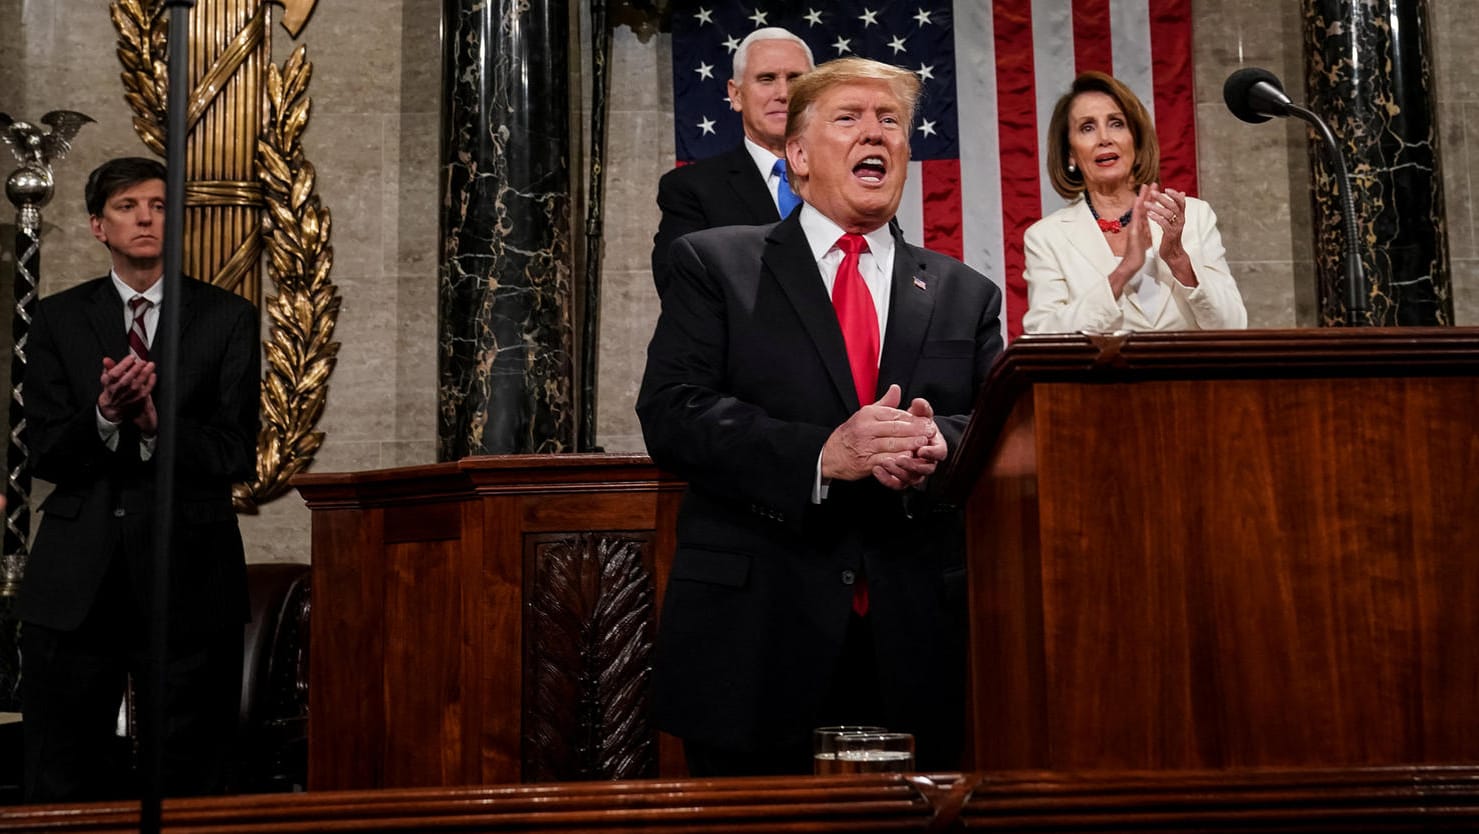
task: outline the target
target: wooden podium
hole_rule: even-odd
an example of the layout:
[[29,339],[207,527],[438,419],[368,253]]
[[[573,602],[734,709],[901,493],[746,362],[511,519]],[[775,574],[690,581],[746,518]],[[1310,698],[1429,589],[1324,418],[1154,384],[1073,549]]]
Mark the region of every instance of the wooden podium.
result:
[[436,786],[647,777],[675,771],[682,756],[674,742],[661,745],[651,722],[649,677],[656,616],[673,549],[674,522],[684,483],[659,473],[645,456],[571,455],[470,458],[458,462],[360,473],[300,475],[293,481],[313,512],[313,592],[308,779],[311,790]]
[[1308,330],[1102,337],[1030,337],[1015,341],[982,390],[950,490],[969,505],[974,767],[979,769],[1176,770],[1271,766],[1326,767],[1479,761],[1479,391],[1479,329]]

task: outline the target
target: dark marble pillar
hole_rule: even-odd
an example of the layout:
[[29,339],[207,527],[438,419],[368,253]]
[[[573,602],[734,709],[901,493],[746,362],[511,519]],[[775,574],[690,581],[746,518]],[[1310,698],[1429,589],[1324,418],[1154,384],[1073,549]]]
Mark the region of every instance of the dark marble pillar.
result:
[[1310,108],[1325,119],[1345,152],[1358,219],[1365,272],[1371,287],[1368,312],[1351,322],[1345,302],[1340,202],[1322,144],[1312,139],[1310,149],[1316,183],[1313,190],[1321,324],[1367,323],[1378,325],[1448,325],[1454,321],[1432,76],[1428,0],[1303,0],[1307,94]]
[[439,303],[439,460],[454,460],[469,455],[570,451],[574,445],[570,142],[568,41],[570,5],[564,0],[443,0],[442,216]]

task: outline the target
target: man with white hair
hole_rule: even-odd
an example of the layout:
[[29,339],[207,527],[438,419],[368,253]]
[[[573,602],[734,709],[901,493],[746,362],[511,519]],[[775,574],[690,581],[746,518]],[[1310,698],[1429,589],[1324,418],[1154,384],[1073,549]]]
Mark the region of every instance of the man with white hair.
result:
[[660,179],[657,202],[663,213],[651,256],[653,277],[660,296],[666,291],[669,277],[669,247],[682,234],[725,225],[756,225],[777,222],[800,202],[787,185],[785,175],[785,127],[790,82],[813,67],[812,53],[803,40],[781,27],[768,27],[751,32],[736,49],[728,92],[732,109],[741,115],[745,136],[743,143],[731,151],[668,172]]

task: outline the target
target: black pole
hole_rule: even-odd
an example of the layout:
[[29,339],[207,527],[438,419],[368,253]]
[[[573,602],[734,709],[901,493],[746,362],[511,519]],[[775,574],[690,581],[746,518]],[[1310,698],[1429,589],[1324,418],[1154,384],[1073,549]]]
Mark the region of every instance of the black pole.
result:
[[164,0],[170,14],[168,33],[168,80],[166,126],[166,208],[163,247],[164,299],[154,341],[159,347],[155,405],[158,418],[158,432],[153,460],[156,475],[153,535],[153,573],[151,579],[149,645],[149,685],[145,689],[145,721],[141,734],[141,766],[144,773],[140,820],[140,832],[155,834],[162,829],[163,755],[168,618],[169,571],[174,515],[179,334],[178,305],[183,257],[188,91],[189,23],[194,0]]
[[605,0],[591,0],[593,69],[588,204],[586,227],[586,268],[580,366],[580,417],[578,449],[583,452],[599,451],[596,441],[596,419],[601,268],[604,205],[604,149],[612,38]]
[[[39,283],[41,216],[38,207],[26,206],[18,212],[15,245],[14,311],[12,318],[13,350],[10,366],[11,395],[8,414],[10,430],[6,456],[8,476],[5,489],[6,501],[3,557],[10,561],[0,573],[0,597],[12,597],[18,592],[19,570],[27,559],[30,528],[29,501],[32,483],[29,462],[29,450],[23,406],[23,389],[26,366],[26,342],[37,301]],[[0,693],[1,702],[11,693]]]
[[1369,323],[1365,314],[1368,310],[1367,299],[1369,292],[1361,259],[1361,250],[1355,205],[1343,153],[1332,132],[1324,120],[1311,110],[1291,102],[1289,109],[1291,113],[1314,127],[1324,142],[1329,153],[1341,203],[1345,250],[1344,265],[1346,290],[1347,324],[1354,326]]

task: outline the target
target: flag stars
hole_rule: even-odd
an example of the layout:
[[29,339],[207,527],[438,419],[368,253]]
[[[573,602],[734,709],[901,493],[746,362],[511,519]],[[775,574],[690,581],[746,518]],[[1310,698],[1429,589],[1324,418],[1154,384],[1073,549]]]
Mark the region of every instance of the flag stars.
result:
[[935,134],[935,122],[928,120],[923,120],[918,129],[921,134],[927,137],[934,136]]
[[701,79],[713,79],[713,66],[702,62],[695,70]]
[[736,52],[742,40],[732,36],[722,43],[728,52],[732,54]]
[[921,65],[917,72],[922,82],[933,80],[933,65]]
[[712,10],[707,8],[700,8],[694,17],[700,25],[705,24],[710,24],[714,23],[712,15]]
[[705,117],[696,125],[701,131],[701,135],[714,135],[716,132],[714,128],[716,122],[706,117]]
[[877,17],[878,11],[865,9],[859,18],[865,29],[870,26],[878,24]]
[[838,55],[841,55],[851,51],[850,43],[850,39],[839,37],[831,46],[836,50]]
[[932,24],[931,17],[931,12],[919,7],[917,14],[913,17],[920,27]]
[[767,14],[764,10],[757,9],[748,19],[755,23],[756,27],[763,27],[767,25]]
[[808,24],[809,28],[822,25],[822,11],[815,9],[810,9],[804,17]]
[[901,36],[896,36],[889,42],[888,47],[892,49],[895,55],[906,50],[905,39]]

